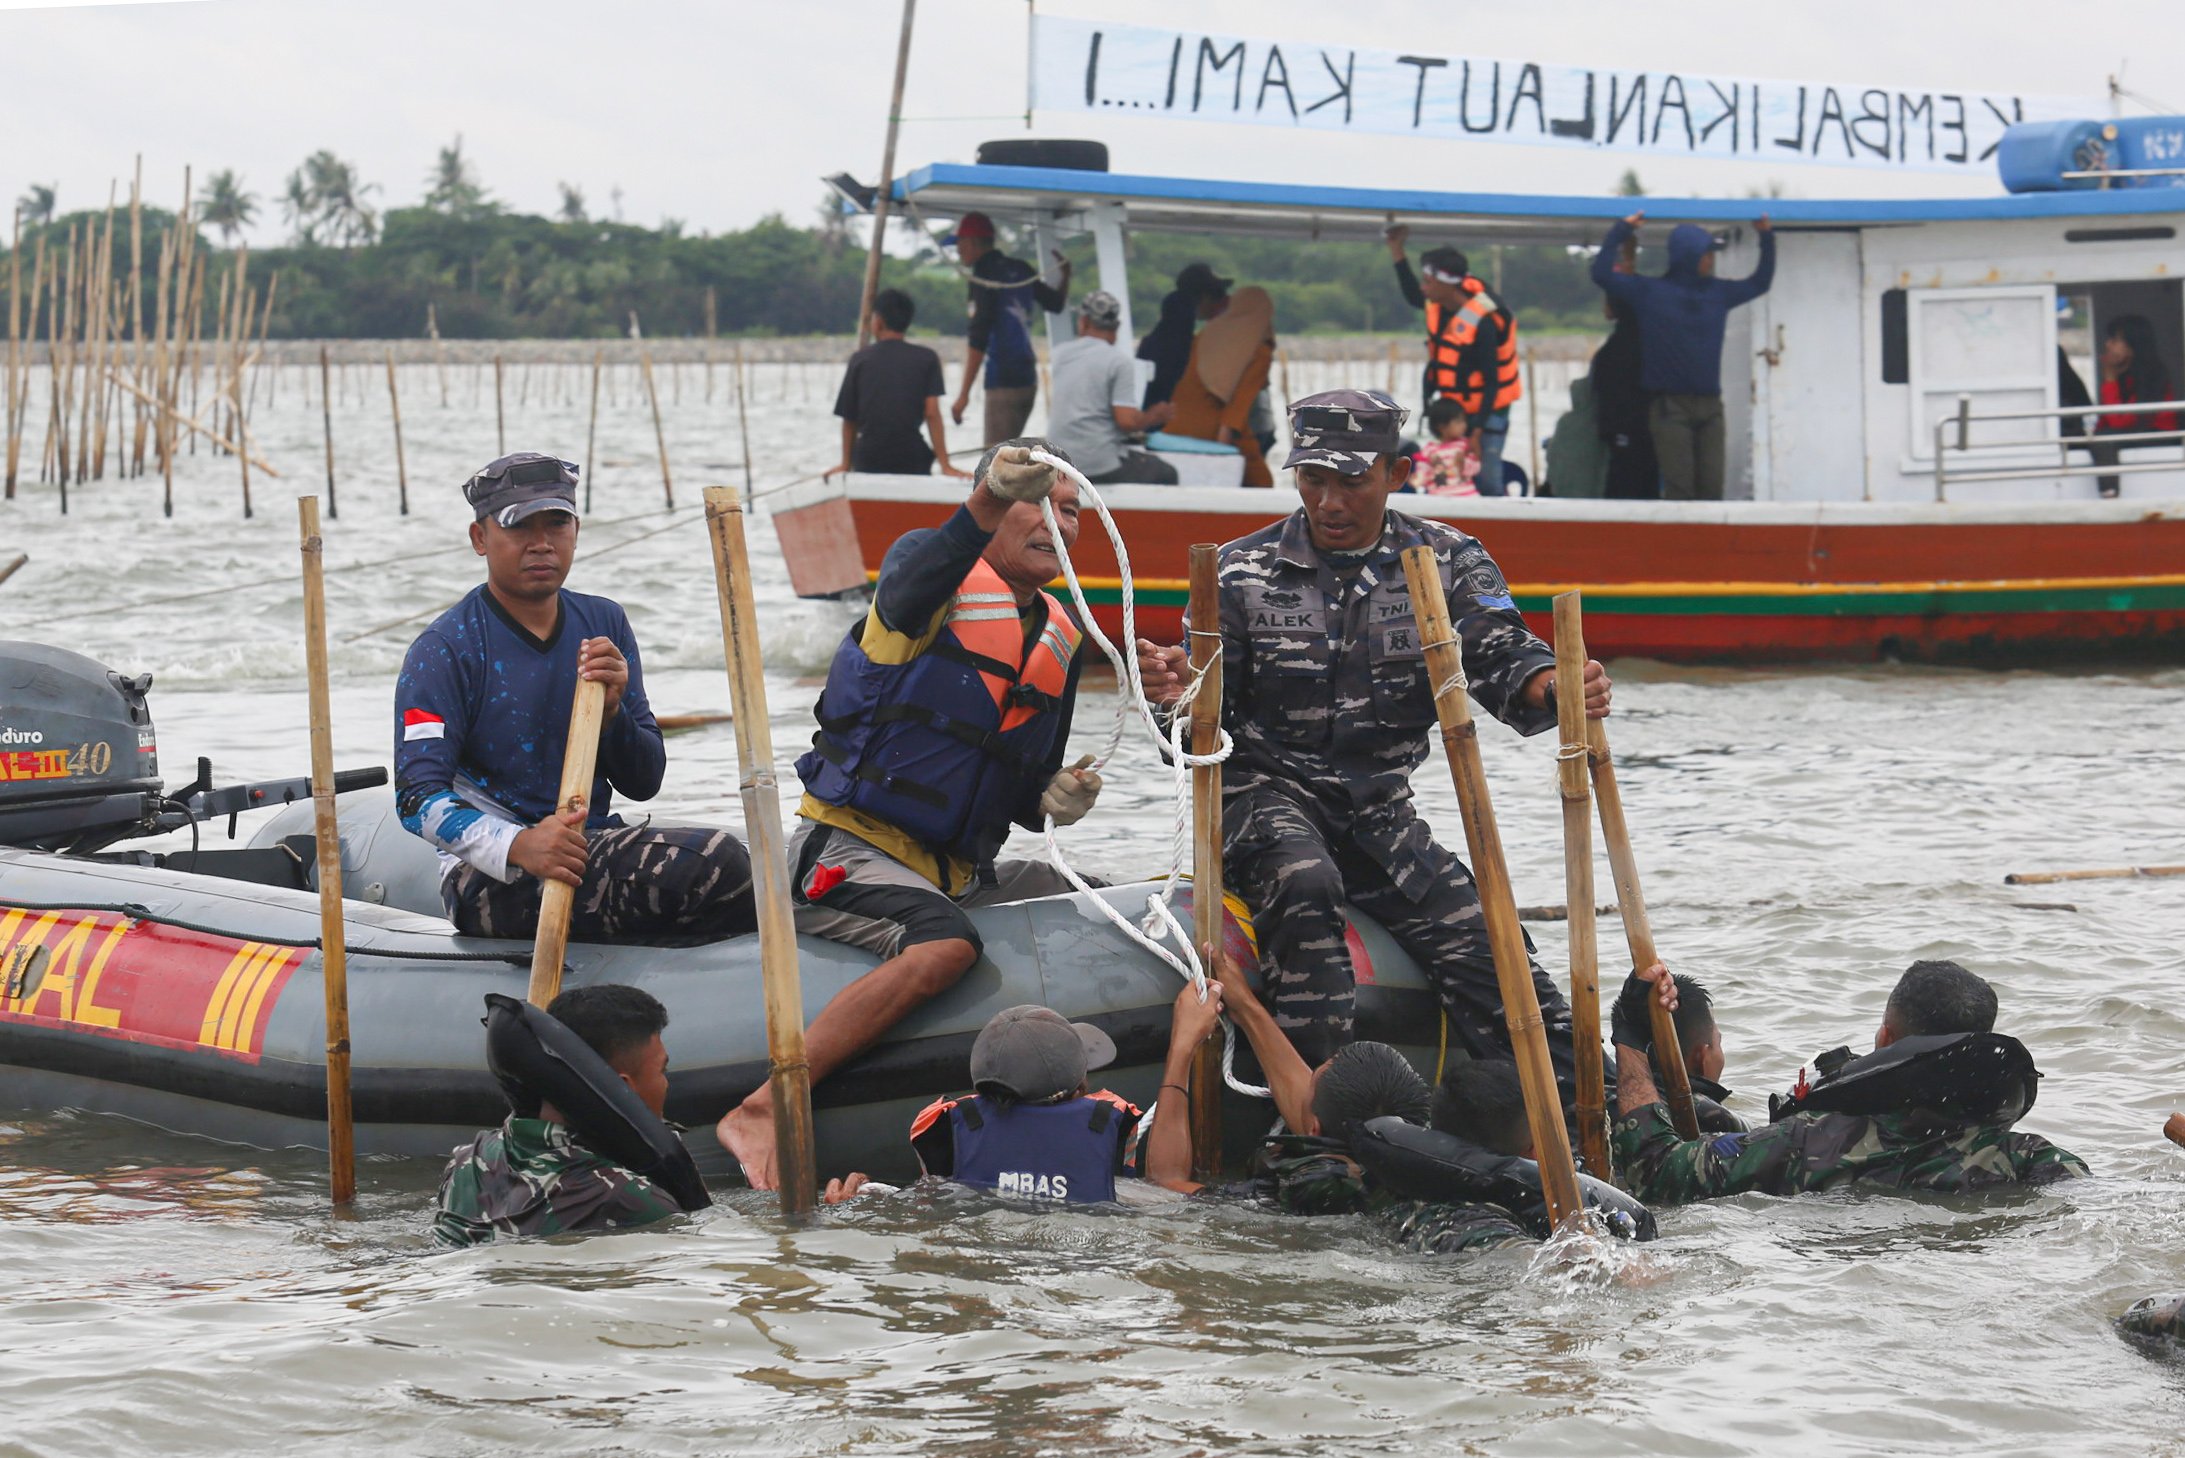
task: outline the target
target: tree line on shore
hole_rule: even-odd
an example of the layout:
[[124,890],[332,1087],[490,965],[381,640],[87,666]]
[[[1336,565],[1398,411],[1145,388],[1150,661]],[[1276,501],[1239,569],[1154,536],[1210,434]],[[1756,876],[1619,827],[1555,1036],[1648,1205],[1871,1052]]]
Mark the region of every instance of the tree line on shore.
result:
[[[442,338],[613,338],[628,333],[634,319],[654,337],[846,333],[855,329],[865,250],[829,203],[809,227],[774,213],[743,230],[694,234],[674,218],[653,227],[591,217],[582,191],[566,182],[554,217],[516,212],[496,202],[480,183],[458,140],[441,152],[418,204],[381,210],[373,205],[379,189],[331,151],[314,152],[289,176],[277,201],[290,236],[282,246],[252,249],[251,273],[281,279],[267,333],[274,338],[408,338],[425,334],[429,312]],[[1210,235],[1198,237],[1145,233],[1128,235],[1131,304],[1140,327],[1149,327],[1176,272],[1193,260],[1270,290],[1283,333],[1412,331],[1419,323],[1398,294],[1385,251],[1374,245]],[[1558,246],[1511,246],[1473,260],[1482,276],[1499,267],[1505,298],[1531,328],[1600,328],[1600,301],[1578,260]],[[882,282],[912,295],[919,333],[962,334],[966,286],[937,243],[911,258],[886,257]],[[208,256],[234,250],[259,215],[261,201],[231,170],[209,174],[192,200],[191,221]],[[25,274],[41,240],[58,255],[72,234],[103,220],[105,208],[60,213],[56,186],[34,186],[15,205]],[[176,226],[174,211],[145,207],[146,273],[156,267],[159,236]],[[1066,246],[1082,291],[1094,277],[1090,239]],[[1030,258],[1031,242],[1004,237],[1004,245]],[[113,262],[123,275],[131,264],[124,250]]]

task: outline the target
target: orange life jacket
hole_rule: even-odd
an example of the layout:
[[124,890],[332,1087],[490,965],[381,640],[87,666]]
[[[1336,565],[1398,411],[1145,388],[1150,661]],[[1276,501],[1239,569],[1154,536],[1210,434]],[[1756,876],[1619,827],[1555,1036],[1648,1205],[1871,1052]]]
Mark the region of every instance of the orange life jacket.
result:
[[[1467,277],[1460,286],[1470,297],[1452,311],[1429,299],[1426,308],[1429,361],[1429,397],[1453,397],[1476,424],[1483,417],[1506,410],[1522,396],[1514,317],[1495,300],[1478,279]],[[1462,355],[1474,343],[1481,323],[1491,316],[1499,316],[1503,334],[1496,352],[1494,379],[1488,381],[1479,370],[1462,371]]]

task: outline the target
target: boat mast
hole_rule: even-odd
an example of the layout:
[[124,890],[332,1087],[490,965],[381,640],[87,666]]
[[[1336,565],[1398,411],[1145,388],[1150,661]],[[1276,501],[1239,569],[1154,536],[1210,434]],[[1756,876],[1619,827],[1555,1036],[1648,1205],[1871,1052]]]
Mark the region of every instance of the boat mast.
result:
[[885,231],[890,209],[894,164],[912,36],[916,0],[904,0],[901,29],[879,182],[874,201],[871,239],[862,291],[858,325],[858,347],[862,348],[870,341],[872,304],[877,290]]

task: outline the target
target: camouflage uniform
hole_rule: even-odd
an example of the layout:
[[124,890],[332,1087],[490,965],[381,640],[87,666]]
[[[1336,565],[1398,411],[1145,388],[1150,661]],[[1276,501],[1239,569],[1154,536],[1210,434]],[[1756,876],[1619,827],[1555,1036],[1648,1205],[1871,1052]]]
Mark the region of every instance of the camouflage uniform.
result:
[[504,1237],[556,1234],[646,1225],[680,1213],[676,1200],[649,1180],[594,1154],[575,1142],[565,1125],[512,1115],[499,1129],[483,1131],[471,1143],[456,1148],[444,1174],[433,1229],[434,1239],[446,1246],[472,1246]]
[[[1480,1056],[1507,1056],[1506,1032],[1484,920],[1472,876],[1458,857],[1435,842],[1413,807],[1411,777],[1428,756],[1437,717],[1400,554],[1416,544],[1433,547],[1473,696],[1485,710],[1526,735],[1554,726],[1554,711],[1522,707],[1519,692],[1534,673],[1553,666],[1553,652],[1526,628],[1501,574],[1478,541],[1446,525],[1390,511],[1379,541],[1348,571],[1315,549],[1303,511],[1223,548],[1219,573],[1226,727],[1236,744],[1224,772],[1225,873],[1253,912],[1274,1015],[1308,1062],[1318,1062],[1352,1039],[1355,975],[1345,943],[1346,904],[1373,917],[1420,963],[1447,1011],[1461,1046]],[[1568,1006],[1536,963],[1533,977],[1559,1063],[1570,1059]]]
[[1649,1204],[1674,1204],[1751,1192],[1785,1195],[1852,1185],[1963,1194],[2006,1184],[2041,1185],[2090,1172],[2080,1159],[2036,1134],[2013,1132],[2007,1124],[1939,1125],[1918,1115],[1800,1114],[1753,1130],[1686,1141],[1676,1136],[1666,1106],[1657,1102],[1620,1117],[1614,1126],[1613,1153],[1616,1168],[1629,1193]]
[[[750,861],[747,849],[728,831],[698,827],[656,826],[648,822],[588,829],[587,861],[571,919],[570,938],[581,943],[670,939],[714,940],[756,931]],[[441,888],[450,918],[465,934],[520,939],[536,936],[542,895],[539,881],[528,872],[514,870],[514,879],[505,883],[465,861],[451,867]]]
[[1454,1254],[1534,1239],[1509,1213],[1493,1206],[1392,1199],[1376,1192],[1360,1169],[1325,1139],[1284,1134],[1268,1140],[1255,1155],[1248,1180],[1222,1189],[1224,1195],[1254,1199],[1289,1214],[1314,1215],[1368,1214],[1401,1247],[1422,1254]]

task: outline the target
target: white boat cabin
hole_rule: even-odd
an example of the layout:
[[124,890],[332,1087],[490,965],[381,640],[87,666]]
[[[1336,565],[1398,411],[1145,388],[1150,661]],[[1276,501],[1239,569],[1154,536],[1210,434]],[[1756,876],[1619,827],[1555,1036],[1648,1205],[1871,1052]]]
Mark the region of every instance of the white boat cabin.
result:
[[[1041,251],[1081,233],[1094,237],[1100,284],[1124,301],[1123,337],[1135,338],[1124,279],[1125,229],[1346,240],[1375,247],[1390,224],[1409,224],[1414,253],[1446,241],[1473,252],[1497,242],[1597,247],[1608,224],[1638,206],[1647,211],[1641,271],[1659,271],[1664,233],[1680,221],[1705,224],[1725,242],[1721,273],[1742,277],[1758,260],[1754,220],[1766,210],[1778,234],[1778,265],[1771,293],[1731,315],[1723,362],[1729,497],[1767,501],[2032,503],[2096,499],[2096,465],[2062,437],[2060,343],[2091,396],[2099,399],[2098,344],[2110,320],[2135,313],[2150,320],[2173,382],[2185,380],[2184,191],[2173,174],[2057,172],[2044,190],[1988,198],[1872,201],[1571,197],[1318,187],[1128,175],[1054,168],[939,164],[916,171],[895,184],[896,204],[928,224],[975,209],[1033,227]],[[2119,445],[2115,476],[2126,499],[2185,499],[2185,446],[2174,436]],[[1070,327],[1067,316],[1048,316],[1051,339]],[[1540,400],[1543,424],[1568,404]]]

